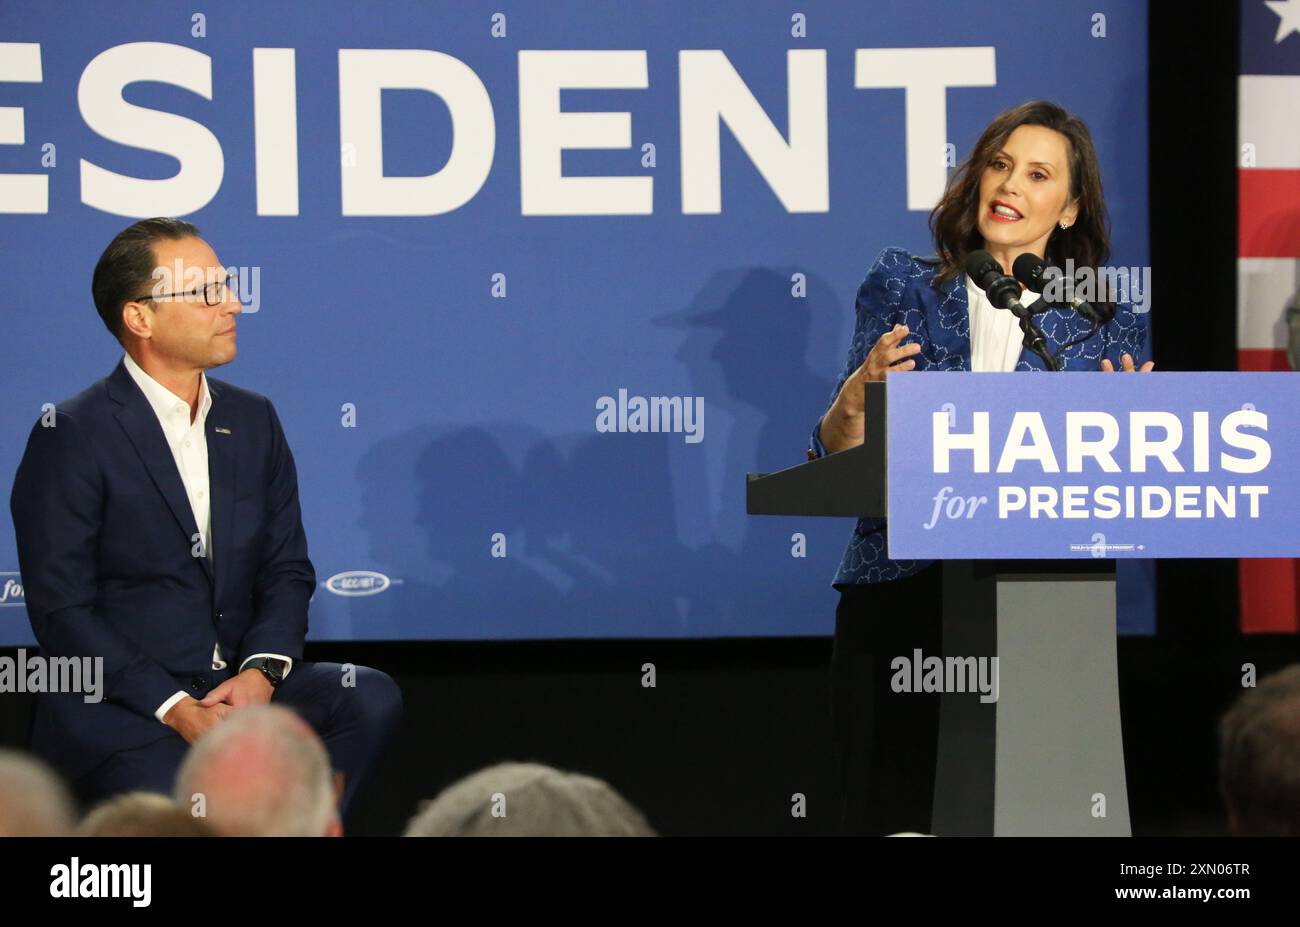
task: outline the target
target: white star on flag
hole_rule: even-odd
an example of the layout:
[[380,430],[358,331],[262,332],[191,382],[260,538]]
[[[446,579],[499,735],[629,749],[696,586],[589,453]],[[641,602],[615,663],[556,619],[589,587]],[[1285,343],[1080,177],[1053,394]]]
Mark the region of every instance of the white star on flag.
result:
[[1265,5],[1280,17],[1277,33],[1274,40],[1275,44],[1280,43],[1292,32],[1300,33],[1300,0],[1265,0]]

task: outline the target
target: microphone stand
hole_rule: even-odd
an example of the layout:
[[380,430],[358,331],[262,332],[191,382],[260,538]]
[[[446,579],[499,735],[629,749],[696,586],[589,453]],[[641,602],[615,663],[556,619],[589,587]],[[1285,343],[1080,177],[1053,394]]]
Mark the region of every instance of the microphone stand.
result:
[[1054,372],[1059,372],[1063,369],[1058,359],[1048,351],[1045,337],[1033,320],[1034,313],[1031,307],[1026,307],[1016,302],[1009,307],[1019,320],[1020,327],[1023,333],[1023,346],[1032,351],[1043,360],[1047,370]]
[[1020,304],[1021,284],[1012,277],[999,273],[990,257],[987,274],[982,271],[982,282],[977,282],[985,292],[990,302],[996,307],[1011,311],[1018,319],[1023,335],[1023,345],[1042,359],[1047,370],[1059,373],[1063,368],[1060,362],[1048,351],[1045,337],[1033,320],[1036,311],[1046,311],[1047,304],[1042,296],[1031,306],[1027,307]]

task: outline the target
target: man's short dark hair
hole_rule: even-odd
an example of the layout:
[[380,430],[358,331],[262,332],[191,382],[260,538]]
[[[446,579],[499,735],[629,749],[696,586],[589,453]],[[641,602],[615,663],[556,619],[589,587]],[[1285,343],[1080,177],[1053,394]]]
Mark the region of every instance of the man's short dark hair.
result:
[[177,218],[157,217],[139,221],[120,232],[109,244],[97,262],[92,279],[92,294],[97,311],[107,328],[119,342],[123,342],[122,306],[148,292],[154,281],[153,273],[157,265],[154,246],[160,240],[179,240],[199,236],[199,230],[193,225]]
[[1259,836],[1300,836],[1300,667],[1299,663],[1267,677],[1254,688],[1247,689],[1224,715],[1219,724],[1219,767],[1221,788],[1236,834]]

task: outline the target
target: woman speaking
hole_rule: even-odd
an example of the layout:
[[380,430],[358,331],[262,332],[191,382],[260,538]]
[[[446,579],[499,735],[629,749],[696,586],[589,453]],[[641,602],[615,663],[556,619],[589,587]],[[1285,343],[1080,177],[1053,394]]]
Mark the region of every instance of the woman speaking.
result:
[[[1085,123],[1053,103],[1035,100],[1002,113],[985,129],[968,159],[957,169],[929,219],[937,257],[921,258],[894,247],[881,252],[857,293],[854,337],[830,407],[813,430],[809,455],[816,457],[861,445],[864,440],[864,384],[906,371],[1029,371],[1045,369],[1043,359],[1025,349],[1017,315],[994,306],[964,268],[971,253],[986,250],[1009,276],[1016,258],[1030,252],[1049,266],[1100,269],[1109,255],[1107,221],[1097,154]],[[859,520],[832,584],[839,592],[831,670],[835,732],[844,796],[843,825],[848,833],[881,834],[929,830],[938,732],[939,694],[891,692],[891,659],[901,655],[941,655],[941,563],[888,559],[884,519]],[[1147,344],[1145,322],[1125,299],[1094,299],[1107,323],[1094,325],[1072,309],[1056,308],[1041,314],[1046,348],[1065,371],[1133,371]],[[1025,289],[1019,298],[1023,308],[1037,303],[1040,294]]]

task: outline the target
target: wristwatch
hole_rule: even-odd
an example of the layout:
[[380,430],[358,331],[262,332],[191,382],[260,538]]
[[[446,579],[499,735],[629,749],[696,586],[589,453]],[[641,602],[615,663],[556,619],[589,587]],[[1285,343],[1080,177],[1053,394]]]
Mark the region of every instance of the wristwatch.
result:
[[259,657],[250,660],[244,665],[243,670],[256,669],[262,672],[273,688],[276,688],[283,682],[286,665],[284,661],[267,657]]

